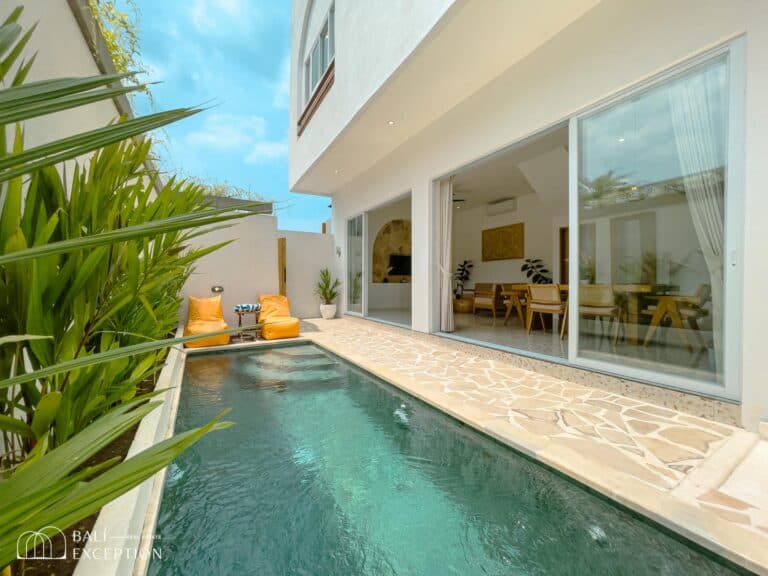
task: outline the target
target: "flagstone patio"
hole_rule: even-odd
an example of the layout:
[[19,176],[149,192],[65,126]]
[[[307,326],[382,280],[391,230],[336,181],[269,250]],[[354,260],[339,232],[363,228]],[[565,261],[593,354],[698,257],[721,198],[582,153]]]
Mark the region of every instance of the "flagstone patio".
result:
[[714,550],[760,573],[768,573],[768,442],[755,433],[696,415],[704,406],[697,397],[682,394],[681,406],[690,410],[673,409],[584,382],[574,382],[520,367],[517,356],[356,318],[304,321],[303,336],[476,428]]

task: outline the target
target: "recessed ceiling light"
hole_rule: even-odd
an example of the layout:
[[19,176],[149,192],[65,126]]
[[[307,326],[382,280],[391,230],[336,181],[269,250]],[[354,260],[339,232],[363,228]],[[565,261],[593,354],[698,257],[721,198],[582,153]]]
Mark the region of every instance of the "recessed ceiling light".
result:
[[395,125],[395,121],[394,120],[390,120],[386,123],[390,126],[394,126]]
[[343,171],[340,169],[335,169],[334,172],[335,175],[337,175],[341,173]]
[[624,137],[620,137],[618,140],[619,143],[623,143],[625,142],[625,138]]

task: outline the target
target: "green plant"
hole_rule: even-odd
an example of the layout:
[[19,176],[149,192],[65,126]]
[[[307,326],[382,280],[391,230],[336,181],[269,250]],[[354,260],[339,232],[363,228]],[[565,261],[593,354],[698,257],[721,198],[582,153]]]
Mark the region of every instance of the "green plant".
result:
[[525,259],[524,263],[521,267],[521,271],[525,273],[527,278],[531,280],[532,283],[541,284],[548,284],[552,283],[552,278],[549,271],[544,264],[542,259],[536,258],[532,259]]
[[[0,367],[0,431],[3,441],[0,469],[0,567],[8,563],[15,555],[15,540],[22,532],[53,524],[62,530],[146,479],[207,432],[228,425],[215,420],[208,425],[170,439],[123,462],[114,459],[83,469],[83,463],[154,409],[153,393],[137,396],[138,384],[158,371],[166,348],[193,338],[165,338],[178,320],[179,290],[196,259],[219,246],[194,249],[189,244],[194,237],[229,220],[250,215],[233,208],[212,210],[204,203],[200,186],[173,180],[155,187],[158,176],[144,167],[151,143],[134,137],[195,113],[197,109],[180,109],[127,120],[25,150],[19,122],[127,93],[137,87],[119,85],[122,75],[59,79],[23,84],[34,58],[19,64],[8,87],[0,89]],[[33,30],[22,35],[19,7],[0,26],[0,86],[18,60]],[[84,167],[75,161],[70,180],[63,178],[54,165],[93,153]],[[6,124],[16,124],[10,152],[6,140]]]
[[360,302],[361,297],[362,293],[362,272],[357,272],[353,278],[352,284],[351,301],[352,304],[356,304]]
[[[120,4],[127,10],[120,9],[113,0],[88,0],[88,6],[100,31],[116,72],[123,73],[144,69],[140,52],[140,37],[137,23],[139,12],[135,0],[121,0]],[[151,94],[148,85],[139,86],[139,82],[131,80],[141,92],[146,93],[151,99]]]
[[458,300],[462,296],[464,289],[465,283],[469,280],[473,266],[471,260],[465,260],[458,265],[456,272],[454,276],[456,283],[456,287],[454,291],[455,296]]
[[320,299],[322,303],[328,305],[333,304],[334,300],[338,297],[339,292],[340,282],[338,279],[332,280],[331,274],[327,267],[320,271],[320,279],[315,287],[314,292]]

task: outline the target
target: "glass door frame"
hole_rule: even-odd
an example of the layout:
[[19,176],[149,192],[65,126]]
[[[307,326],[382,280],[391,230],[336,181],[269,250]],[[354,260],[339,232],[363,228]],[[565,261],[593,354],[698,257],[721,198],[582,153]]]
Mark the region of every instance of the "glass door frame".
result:
[[349,234],[349,223],[358,218],[362,218],[362,236],[361,240],[362,244],[361,255],[361,311],[353,311],[349,309],[349,293],[345,294],[345,314],[363,318],[367,317],[368,310],[367,307],[368,302],[367,277],[368,262],[367,251],[367,230],[368,226],[367,219],[367,212],[362,212],[346,219],[345,252],[345,276],[349,279],[349,268],[351,261],[350,257]]
[[[741,328],[743,281],[742,257],[743,253],[743,227],[739,225],[744,219],[744,110],[745,74],[744,37],[737,37],[629,87],[582,110],[569,118],[569,305],[572,309],[568,315],[568,362],[575,366],[651,384],[721,398],[739,400],[741,395]],[[578,191],[579,163],[579,121],[640,92],[670,80],[698,65],[724,54],[728,56],[728,76],[729,114],[725,206],[724,268],[723,357],[722,384],[708,383],[689,378],[580,357],[578,353],[579,325],[579,214]]]

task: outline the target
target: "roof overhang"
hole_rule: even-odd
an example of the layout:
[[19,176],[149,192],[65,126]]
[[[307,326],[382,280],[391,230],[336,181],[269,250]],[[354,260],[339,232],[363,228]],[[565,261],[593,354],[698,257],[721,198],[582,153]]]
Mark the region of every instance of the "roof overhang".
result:
[[457,2],[441,19],[410,55],[317,156],[292,184],[291,190],[298,193],[329,195],[351,182],[416,134],[437,120],[455,106],[531,53],[598,4],[602,0],[559,0],[557,10],[543,10],[540,3],[527,0],[506,0],[502,2]]

